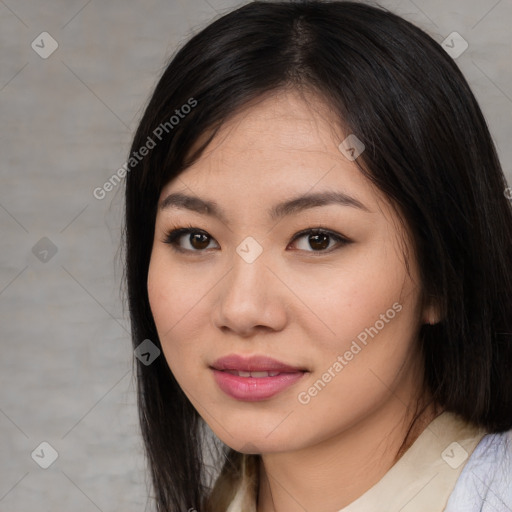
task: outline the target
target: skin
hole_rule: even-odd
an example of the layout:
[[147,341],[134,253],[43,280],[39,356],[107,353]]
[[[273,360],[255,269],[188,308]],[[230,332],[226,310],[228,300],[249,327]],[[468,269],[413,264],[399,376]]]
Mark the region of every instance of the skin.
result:
[[[378,481],[396,461],[397,452],[406,435],[416,403],[426,397],[421,388],[422,363],[416,345],[420,324],[437,321],[434,306],[420,308],[421,285],[415,258],[410,254],[411,276],[406,272],[402,239],[410,246],[410,234],[402,229],[397,216],[387,200],[337,148],[350,132],[343,131],[329,107],[310,93],[307,103],[296,91],[282,91],[260,99],[226,122],[200,159],[162,189],[160,201],[173,191],[213,200],[225,211],[229,225],[211,216],[181,208],[158,209],[148,280],[148,294],[164,355],[176,379],[196,409],[220,440],[236,450],[250,452],[246,445],[254,445],[262,456],[257,512],[334,511],[348,505]],[[231,353],[268,355],[292,366],[308,368],[302,380],[271,398],[257,402],[239,401],[223,393],[215,382],[210,365],[220,357]],[[403,307],[331,381],[305,405],[298,402],[298,393],[306,391],[346,352],[357,335],[371,326],[397,302]],[[335,203],[290,214],[278,221],[270,219],[266,211],[278,202],[310,192],[339,190],[362,202],[370,212]],[[169,230],[190,225],[208,233],[207,243],[191,245],[189,235],[182,236],[177,243],[190,252],[177,252],[163,240]],[[352,240],[345,246],[328,237],[321,249],[306,235],[294,241],[296,232],[312,227],[328,229]],[[252,263],[247,263],[235,250],[248,235],[257,240],[264,252]],[[409,446],[435,414],[427,407],[422,427],[413,432]]]

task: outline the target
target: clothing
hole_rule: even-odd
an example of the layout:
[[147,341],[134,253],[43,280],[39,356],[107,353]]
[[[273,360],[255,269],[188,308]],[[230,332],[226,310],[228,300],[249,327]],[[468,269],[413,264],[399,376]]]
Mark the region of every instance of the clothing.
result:
[[[501,434],[490,434],[469,424],[452,413],[444,412],[433,420],[389,471],[376,484],[357,499],[337,512],[512,512],[512,431]],[[256,512],[258,483],[253,474],[242,468],[243,477],[226,512]],[[243,460],[248,462],[253,455],[246,455]]]
[[512,512],[512,430],[504,433],[486,435],[479,444],[465,466],[444,512]]

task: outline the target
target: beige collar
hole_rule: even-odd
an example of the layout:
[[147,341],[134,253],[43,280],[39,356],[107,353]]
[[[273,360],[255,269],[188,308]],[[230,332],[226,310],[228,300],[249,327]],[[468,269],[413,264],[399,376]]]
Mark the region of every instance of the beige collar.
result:
[[[432,421],[391,469],[384,475],[382,479],[357,499],[338,512],[369,512],[382,510],[383,503],[387,512],[442,512],[461,472],[468,458],[486,432],[469,424],[452,413],[444,412]],[[255,479],[243,478],[229,507],[226,512],[257,512],[256,503],[258,484]],[[243,459],[244,463],[243,474],[246,475],[246,464],[253,455],[246,455]]]

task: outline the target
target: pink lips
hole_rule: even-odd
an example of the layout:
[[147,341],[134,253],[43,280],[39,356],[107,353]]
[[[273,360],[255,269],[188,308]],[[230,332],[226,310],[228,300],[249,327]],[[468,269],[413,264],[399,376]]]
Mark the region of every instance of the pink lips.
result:
[[[233,354],[216,360],[212,367],[214,377],[220,389],[233,398],[246,401],[257,401],[270,398],[302,378],[306,372],[305,369],[291,366],[266,356],[255,356],[245,357]],[[229,372],[267,372],[278,373],[272,376],[239,376]]]

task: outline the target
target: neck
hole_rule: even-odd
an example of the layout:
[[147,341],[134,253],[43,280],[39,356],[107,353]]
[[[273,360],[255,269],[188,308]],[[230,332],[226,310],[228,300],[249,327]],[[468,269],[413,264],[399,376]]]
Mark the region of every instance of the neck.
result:
[[439,413],[433,405],[426,407],[410,431],[410,426],[417,410],[406,410],[405,405],[394,397],[391,401],[350,427],[320,443],[298,451],[263,454],[260,466],[260,484],[258,494],[258,512],[302,512],[306,510],[314,510],[320,512],[331,512],[347,506],[378,482],[414,442],[425,428]]

